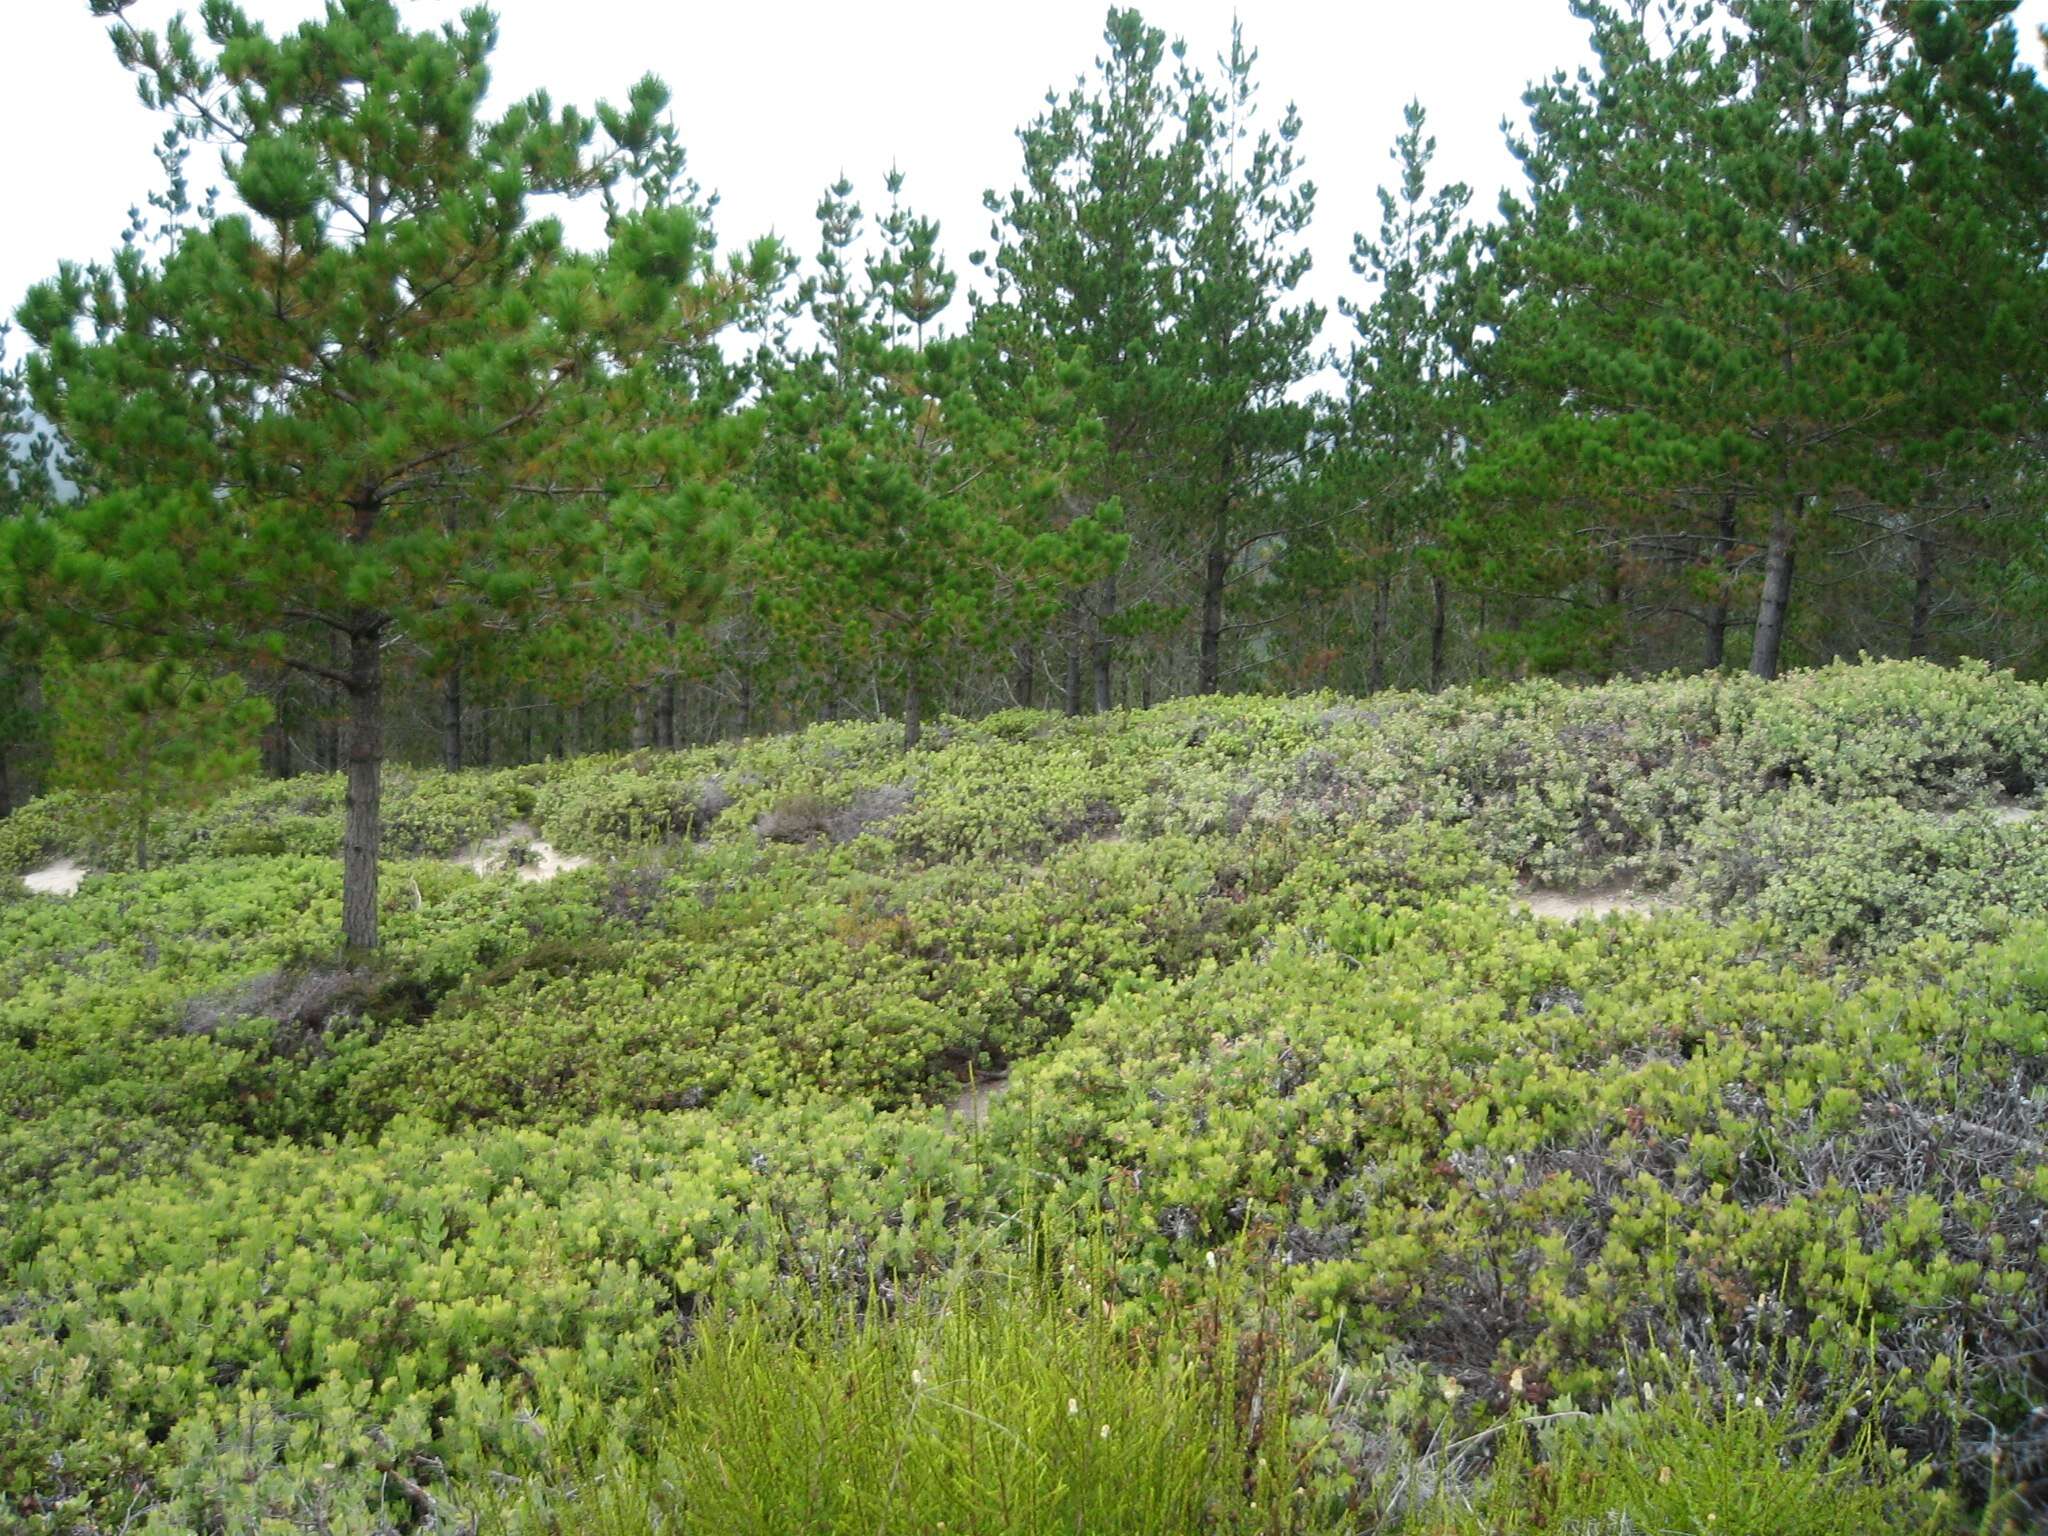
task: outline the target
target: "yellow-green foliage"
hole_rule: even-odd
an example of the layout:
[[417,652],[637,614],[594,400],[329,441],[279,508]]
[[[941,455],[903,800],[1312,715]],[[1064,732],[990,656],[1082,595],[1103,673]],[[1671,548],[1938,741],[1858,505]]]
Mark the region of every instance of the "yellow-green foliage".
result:
[[792,1531],[1165,1533],[1338,1532],[1329,1510],[1304,1511],[1290,1465],[1289,1382],[1270,1352],[1218,1347],[1216,1299],[1179,1307],[1159,1325],[1129,1325],[1101,1306],[1099,1291],[1081,1274],[989,1280],[965,1275],[891,1315],[874,1305],[808,1309],[795,1324],[753,1307],[706,1321],[682,1356],[651,1423],[625,1428],[604,1414],[558,1424],[567,1449],[553,1478],[526,1491],[505,1522],[507,1530],[606,1533],[673,1531],[709,1536],[778,1536]]
[[[1965,1494],[2048,1465],[2039,1361],[2047,1357],[2048,819],[2032,816],[2048,772],[2042,689],[1990,671],[1882,663],[1795,675],[1342,700],[1200,700],[1077,722],[1026,712],[931,725],[925,751],[902,755],[892,725],[838,724],[761,742],[458,775],[395,774],[380,960],[350,969],[334,962],[336,781],[252,785],[162,821],[148,873],[89,841],[93,807],[55,795],[0,823],[0,868],[82,853],[97,869],[70,900],[16,895],[0,905],[0,1504],[30,1530],[115,1530],[124,1522],[381,1530],[546,1467],[550,1414],[643,1419],[650,1376],[706,1309],[862,1294],[892,1305],[935,1275],[1021,1248],[1044,1210],[1097,1234],[1112,1306],[1155,1313],[1221,1256],[1253,1272],[1349,1385],[1301,1475],[1377,1509],[1408,1465],[1389,1448],[1464,1443],[1516,1409],[1585,1412],[1628,1396],[1635,1351],[1661,1343],[1709,1350],[1761,1384],[1796,1342],[1823,1399],[1877,1381],[1876,1431]],[[545,884],[471,874],[459,854],[520,825],[595,863]],[[1516,881],[1568,888],[1634,883],[1656,910],[1574,925],[1528,915]],[[982,1124],[943,1108],[974,1078],[1008,1073]]]

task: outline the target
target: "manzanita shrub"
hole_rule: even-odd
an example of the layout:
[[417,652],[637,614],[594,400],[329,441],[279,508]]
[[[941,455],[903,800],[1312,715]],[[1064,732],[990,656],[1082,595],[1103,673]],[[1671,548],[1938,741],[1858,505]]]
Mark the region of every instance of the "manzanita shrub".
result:
[[[1527,1481],[1544,1439],[1506,1426],[1642,1403],[1659,1350],[1712,1402],[1771,1402],[1771,1425],[1855,1427],[1854,1469],[1901,1454],[1951,1500],[2023,1499],[2048,1467],[2048,821],[2048,693],[2003,673],[1883,662],[1792,675],[1374,697],[1184,701],[1136,715],[935,721],[911,755],[890,724],[842,723],[749,743],[467,773],[394,775],[379,958],[335,959],[337,782],[250,784],[155,828],[151,870],[92,840],[90,806],[56,795],[0,821],[0,869],[75,856],[94,870],[68,900],[11,890],[0,911],[0,1512],[25,1530],[408,1528],[565,1485],[558,1424],[669,1424],[658,1375],[706,1317],[909,1306],[941,1278],[1086,1247],[1094,1295],[1134,1329],[1165,1327],[1218,1272],[1259,1277],[1247,1348],[1284,1339],[1306,1364],[1294,1466],[1314,1507],[1456,1522],[1440,1501],[1399,1514],[1390,1488],[1444,1490],[1479,1461],[1415,1471],[1430,1446],[1512,1447],[1502,1477]],[[542,840],[591,862],[545,883],[471,871],[465,856],[485,839]],[[1559,921],[1574,891],[1624,911]]]

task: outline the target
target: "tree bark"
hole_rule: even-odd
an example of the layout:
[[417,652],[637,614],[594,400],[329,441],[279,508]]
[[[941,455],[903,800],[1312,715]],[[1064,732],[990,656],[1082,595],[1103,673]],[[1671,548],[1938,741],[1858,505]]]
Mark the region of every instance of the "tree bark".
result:
[[1369,633],[1369,659],[1367,692],[1372,695],[1384,690],[1386,683],[1386,638],[1389,621],[1391,585],[1388,575],[1383,571],[1375,576],[1373,603]]
[[1218,508],[1205,561],[1201,611],[1197,692],[1203,695],[1216,694],[1220,688],[1220,650],[1224,616],[1224,599],[1229,566],[1227,506],[1224,502]]
[[635,751],[645,750],[652,744],[654,732],[653,715],[653,704],[648,687],[639,687],[632,690],[631,748]]
[[[343,769],[341,717],[331,709],[323,710],[316,738],[317,768],[324,773],[338,772]],[[329,659],[334,671],[345,671],[348,664],[348,639],[339,630],[330,631]]]
[[1014,693],[1018,707],[1029,709],[1034,707],[1036,671],[1035,648],[1031,642],[1025,640],[1020,647],[1016,686]]
[[663,681],[658,690],[655,727],[656,745],[664,749],[674,749],[676,742],[677,684],[672,676]]
[[1908,648],[1908,656],[1920,659],[1927,655],[1935,586],[1937,551],[1935,540],[1924,531],[1914,537],[1916,563]]
[[[271,718],[262,735],[261,748],[262,771],[266,777],[278,780],[290,777],[290,739],[287,707],[289,695],[288,678],[282,677],[265,692],[271,707]],[[5,802],[0,800],[0,817],[6,814]]]
[[754,704],[754,691],[753,680],[750,672],[744,672],[740,678],[738,735],[743,738],[748,737],[752,731]]
[[456,773],[463,767],[464,749],[463,726],[463,687],[460,661],[451,663],[443,684],[442,707],[442,752],[444,769]]
[[1092,649],[1095,709],[1097,713],[1108,713],[1113,707],[1113,652],[1112,639],[1107,627],[1117,610],[1118,573],[1112,570],[1103,580],[1104,598],[1101,611],[1096,615]]
[[1609,562],[1603,583],[1603,599],[1609,615],[1598,645],[1599,669],[1602,680],[1613,677],[1617,671],[1616,660],[1625,627],[1625,615],[1622,610],[1624,589],[1621,557],[1618,551]]
[[1715,561],[1718,577],[1715,599],[1707,611],[1706,622],[1707,629],[1705,671],[1718,671],[1724,666],[1729,622],[1728,591],[1729,567],[1734,550],[1738,502],[1736,491],[1724,493],[1720,506],[1718,531],[1715,545]]
[[1803,496],[1790,508],[1780,507],[1774,514],[1769,539],[1763,587],[1760,599],[1750,667],[1751,674],[1768,681],[1778,676],[1784,626],[1792,588],[1794,561],[1793,544],[1797,513],[1803,505]]
[[1078,595],[1069,606],[1069,641],[1066,665],[1065,714],[1069,717],[1078,717],[1082,711],[1082,649],[1084,642],[1084,606]]
[[903,722],[904,726],[903,747],[905,751],[913,750],[919,745],[922,733],[923,692],[922,680],[914,664],[908,674],[905,690]]
[[1440,574],[1431,574],[1433,604],[1429,652],[1429,690],[1433,693],[1441,691],[1443,682],[1448,603],[1448,584]]
[[11,752],[5,744],[0,744],[0,821],[11,814],[13,807],[13,788],[11,770]]
[[384,752],[383,731],[382,618],[366,614],[356,619],[349,635],[347,768],[343,887],[343,928],[346,947],[354,951],[370,951],[378,946],[378,880],[381,833],[381,769]]

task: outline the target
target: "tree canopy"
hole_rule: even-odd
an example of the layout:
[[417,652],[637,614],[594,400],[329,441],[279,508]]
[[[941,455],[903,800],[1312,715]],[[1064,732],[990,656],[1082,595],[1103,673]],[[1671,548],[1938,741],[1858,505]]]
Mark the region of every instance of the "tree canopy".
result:
[[[387,757],[509,763],[609,744],[658,749],[822,717],[892,715],[913,747],[932,717],[1059,701],[1074,714],[1230,689],[1425,687],[1530,670],[1580,678],[1742,665],[1757,673],[1863,651],[2047,667],[2048,101],[2005,0],[1563,0],[1587,26],[1594,63],[1532,82],[1511,141],[1524,181],[1490,214],[1436,175],[1426,103],[1405,108],[1375,231],[1357,233],[1340,323],[1305,296],[1316,198],[1297,112],[1265,105],[1254,41],[1234,26],[1212,63],[1129,8],[1108,11],[1097,58],[1017,133],[1017,164],[990,167],[989,242],[957,263],[903,169],[835,177],[808,257],[765,236],[724,252],[655,77],[592,109],[492,93],[493,18],[415,27],[396,0],[339,0],[281,33],[225,0],[149,32],[109,0],[90,0],[165,131],[129,237],[104,259],[66,263],[19,306],[20,360],[0,378],[0,810],[60,779],[46,679],[141,699],[170,740],[170,703],[246,697],[264,773],[346,773],[345,940],[377,943],[381,773]],[[220,153],[226,186],[195,205],[187,156]],[[597,234],[575,245],[552,209],[581,199]]]

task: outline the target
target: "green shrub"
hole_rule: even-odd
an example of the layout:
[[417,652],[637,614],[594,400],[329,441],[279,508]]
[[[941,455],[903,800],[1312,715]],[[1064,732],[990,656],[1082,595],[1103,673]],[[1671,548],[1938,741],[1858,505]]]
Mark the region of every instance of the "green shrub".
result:
[[[1300,1347],[1300,1486],[1377,1510],[1401,1479],[1480,1497],[1480,1458],[1430,1461],[1430,1443],[1499,1447],[1507,1414],[1613,1410],[1611,1444],[1654,1443],[1627,1372],[1649,1345],[1675,1339],[1756,1380],[1797,1340],[1819,1403],[1879,1383],[1873,1433],[1963,1495],[2048,1472],[2038,1364],[2047,1355],[2048,825],[2009,801],[2041,784],[2043,690],[2000,673],[1911,663],[1568,689],[1545,683],[1366,700],[1186,700],[1138,714],[932,722],[929,749],[905,758],[888,724],[842,723],[745,743],[464,774],[394,772],[378,963],[336,963],[338,778],[246,786],[164,819],[151,872],[91,843],[89,807],[52,795],[0,824],[0,1381],[0,1501],[29,1529],[453,1526],[493,1508],[492,1477],[550,1477],[547,1425],[602,1410],[635,1434],[645,1387],[707,1310],[870,1293],[894,1307],[964,1260],[999,1268],[1034,1252],[1033,1212],[1083,1212],[1101,1301],[1124,1325],[1163,1325],[1224,1254],[1271,1290],[1260,1317],[1211,1322],[1213,1346],[1284,1335]],[[598,864],[545,884],[475,878],[454,855],[522,824]],[[1563,924],[1519,909],[1514,882],[1663,889],[1656,913]],[[1762,1465],[1763,1429],[1737,1418],[1695,1425],[1699,1467]],[[70,900],[24,896],[11,876],[62,853],[97,870]],[[1851,1448],[1821,1467],[1858,1488],[1890,1486]],[[915,1328],[850,1343],[878,1353],[945,1341]],[[989,1102],[967,1125],[941,1109],[972,1077]],[[1789,1488],[1812,1444],[1779,1443]]]
[[1896,947],[1918,937],[1937,934],[1963,939],[2000,936],[2019,918],[2048,910],[2048,818],[2003,819],[1983,808],[1948,813],[1914,810],[1886,798],[1835,803],[1797,789],[1747,815],[1728,813],[1713,819],[1694,839],[1688,885],[1716,910],[1740,912],[1772,920],[1793,942],[1856,958]]

